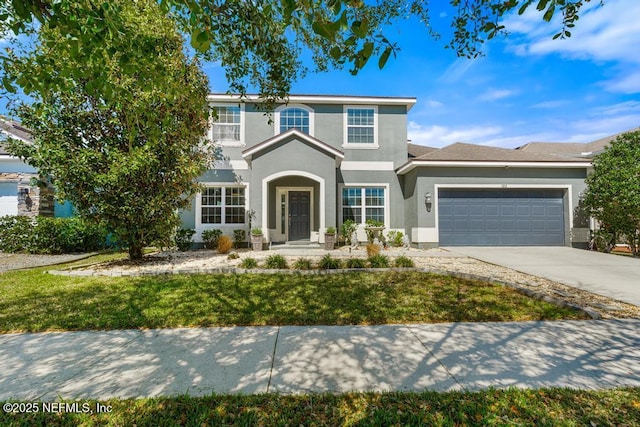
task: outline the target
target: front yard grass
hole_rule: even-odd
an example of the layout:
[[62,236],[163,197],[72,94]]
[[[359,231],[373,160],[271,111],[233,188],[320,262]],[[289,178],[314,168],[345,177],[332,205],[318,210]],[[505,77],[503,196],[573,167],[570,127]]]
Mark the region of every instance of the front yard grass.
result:
[[[284,395],[216,395],[205,397],[182,397],[127,400],[115,399],[99,402],[112,407],[110,413],[91,414],[59,413],[11,414],[0,411],[0,425],[23,426],[45,425],[50,426],[113,426],[134,425],[141,426],[176,425],[203,426],[226,425],[286,425],[351,426],[392,425],[431,426],[454,425],[545,426],[640,426],[640,388],[603,391],[584,391],[561,389],[522,390],[518,389],[498,390],[487,390],[476,392],[369,393],[327,394],[288,396]],[[87,401],[90,408],[96,408],[95,401]]]
[[45,273],[46,268],[0,273],[0,333],[72,330],[97,330],[194,326],[269,325],[352,325],[443,322],[552,320],[584,318],[580,313],[526,297],[508,288],[481,282],[419,272],[366,273],[362,272],[325,276],[304,276],[273,274],[181,275],[130,277],[78,277],[56,276]]

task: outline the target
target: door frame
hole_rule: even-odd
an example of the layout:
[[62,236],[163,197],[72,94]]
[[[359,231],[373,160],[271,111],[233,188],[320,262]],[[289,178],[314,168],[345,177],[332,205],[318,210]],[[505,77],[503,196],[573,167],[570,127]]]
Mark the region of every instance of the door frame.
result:
[[[282,187],[278,186],[276,189],[276,235],[280,241],[289,241],[289,226],[288,222],[289,206],[289,191],[308,191],[310,194],[310,222],[309,226],[310,230],[310,234],[309,238],[311,237],[311,233],[314,229],[315,220],[314,215],[314,191],[313,187]],[[282,198],[283,194],[285,198],[284,201],[284,231],[282,228],[282,220],[283,216],[282,207]]]

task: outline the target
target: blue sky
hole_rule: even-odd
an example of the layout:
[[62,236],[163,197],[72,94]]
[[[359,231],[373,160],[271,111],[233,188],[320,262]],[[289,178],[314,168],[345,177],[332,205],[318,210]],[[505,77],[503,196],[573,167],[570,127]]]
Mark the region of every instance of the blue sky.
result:
[[[423,27],[416,22],[404,21],[384,32],[388,38],[398,42],[402,50],[396,59],[391,58],[382,72],[373,59],[355,78],[346,70],[310,75],[295,84],[291,93],[404,96],[415,96],[418,101],[409,114],[409,137],[414,143],[439,147],[456,142],[465,142],[512,148],[531,141],[586,142],[640,126],[640,1],[607,0],[602,8],[597,0],[592,0],[583,11],[571,38],[562,40],[551,40],[560,27],[558,20],[546,25],[533,7],[524,16],[512,15],[505,22],[512,33],[506,38],[495,39],[484,45],[486,56],[477,60],[458,59],[453,51],[444,47],[451,15],[447,10],[433,9],[433,26],[444,34],[440,42],[432,41]],[[206,67],[214,91],[225,92],[227,88],[223,73],[212,63]]]
[[[559,18],[547,25],[533,6],[523,17],[514,14],[504,19],[511,35],[492,40],[484,45],[485,56],[474,60],[457,58],[453,51],[444,47],[449,38],[449,25],[452,13],[447,2],[432,1],[432,26],[443,35],[441,41],[432,40],[423,26],[415,21],[401,21],[385,31],[385,35],[401,47],[398,58],[391,58],[383,70],[378,70],[376,57],[356,76],[351,76],[347,69],[318,74],[311,74],[294,84],[292,93],[388,96],[411,96],[417,98],[417,103],[409,113],[408,136],[414,143],[440,147],[456,142],[466,142],[511,148],[533,141],[586,142],[640,126],[640,1],[626,0],[607,0],[602,8],[599,1],[593,0],[583,8],[572,38],[552,41],[552,37],[560,28]],[[203,64],[210,78],[212,91],[225,93],[228,88],[223,70],[216,64]],[[5,113],[4,100],[0,100],[0,113]]]

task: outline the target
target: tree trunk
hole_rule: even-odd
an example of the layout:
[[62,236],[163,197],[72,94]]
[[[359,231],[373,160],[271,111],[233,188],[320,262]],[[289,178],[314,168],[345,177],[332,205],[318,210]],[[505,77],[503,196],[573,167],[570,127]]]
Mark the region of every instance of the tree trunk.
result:
[[129,259],[132,260],[137,260],[142,259],[143,255],[143,245],[137,242],[129,244]]

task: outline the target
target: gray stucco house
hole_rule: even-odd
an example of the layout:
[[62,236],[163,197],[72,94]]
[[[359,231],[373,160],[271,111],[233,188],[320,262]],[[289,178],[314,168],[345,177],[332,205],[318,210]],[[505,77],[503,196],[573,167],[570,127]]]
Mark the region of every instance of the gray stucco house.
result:
[[207,138],[220,147],[222,159],[200,179],[207,189],[193,200],[192,208],[181,213],[184,227],[197,229],[195,241],[200,241],[202,230],[217,228],[229,236],[236,229],[262,228],[268,242],[323,242],[325,229],[330,226],[339,227],[345,219],[351,219],[360,225],[361,238],[366,219],[383,221],[386,231],[399,230],[408,235],[414,247],[431,247],[442,245],[546,245],[585,246],[589,238],[590,221],[580,210],[580,198],[591,163],[589,144],[532,143],[514,150],[458,143],[439,149],[409,144],[407,140],[407,113],[416,102],[416,98],[312,95],[293,95],[273,112],[271,124],[260,107],[260,98],[250,95],[243,99],[225,94],[211,94],[208,101],[216,112]]

